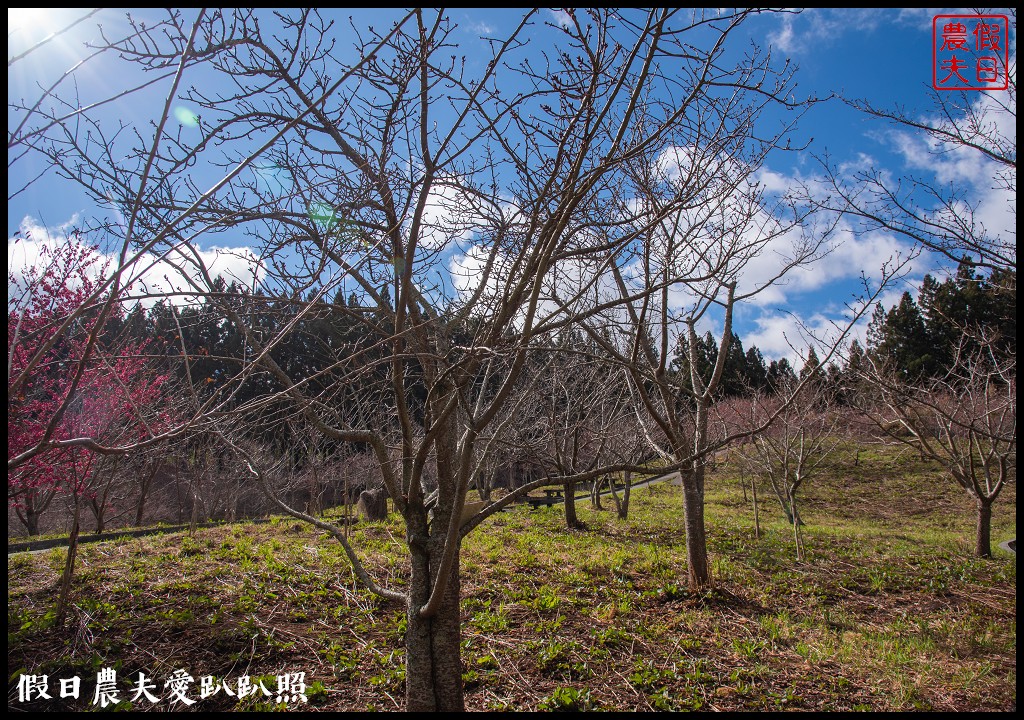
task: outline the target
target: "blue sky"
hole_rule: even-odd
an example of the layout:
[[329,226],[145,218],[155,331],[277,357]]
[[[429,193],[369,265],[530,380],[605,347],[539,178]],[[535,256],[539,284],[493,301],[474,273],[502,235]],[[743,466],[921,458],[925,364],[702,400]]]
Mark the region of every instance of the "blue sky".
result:
[[[797,94],[825,99],[835,95],[867,100],[878,107],[901,107],[914,117],[929,118],[937,111],[930,91],[932,80],[933,16],[956,10],[867,10],[817,9],[755,18],[745,26],[746,40],[772,52],[773,58],[796,65]],[[812,106],[794,132],[793,147],[807,145],[806,151],[773,154],[758,178],[768,186],[783,190],[797,181],[813,183],[822,171],[815,158],[826,153],[838,164],[859,167],[871,166],[898,176],[910,172],[927,174],[985,193],[985,168],[956,165],[957,158],[929,156],[927,145],[849,107],[836,98]],[[756,343],[768,358],[793,355],[804,346],[793,318],[797,316],[813,327],[823,328],[842,317],[844,305],[858,289],[861,274],[877,278],[881,263],[893,254],[910,252],[907,240],[882,233],[857,235],[852,226],[842,225],[835,237],[837,244],[829,256],[737,313],[736,329],[747,347]],[[73,183],[58,177],[34,158],[9,155],[8,238],[20,230],[39,240],[62,235],[83,218],[103,213]],[[9,67],[9,132],[19,120],[10,108],[11,101],[38,96],[38,85],[48,85],[89,54],[83,43],[97,37],[97,22],[113,34],[125,26],[124,11],[102,11],[77,24],[72,30]],[[9,59],[48,36],[87,14],[84,10],[9,10]],[[516,10],[455,9],[449,15],[460,27],[456,35],[471,63],[483,56],[481,36],[501,37],[522,15]],[[111,102],[104,120],[144,129],[160,115],[169,80],[127,100]],[[87,61],[73,77],[84,99],[108,95],[135,76],[109,56]],[[943,273],[943,263],[933,255],[923,255],[909,266],[904,284],[891,287],[883,300],[889,305],[905,289],[916,285],[926,272]],[[351,15],[355,24],[376,23],[383,28],[394,10],[345,10],[332,15],[342,29]],[[33,262],[34,250],[24,242],[9,243],[9,268]],[[991,198],[989,223],[1007,223],[1007,202],[1015,206],[1015,195]],[[245,274],[238,255],[223,257],[215,267]],[[555,26],[561,19],[559,12],[546,11],[538,18]],[[540,40],[555,29],[538,24],[532,31]],[[41,173],[41,177],[13,198],[10,193]],[[175,130],[189,132],[187,112]],[[1015,32],[1010,41],[1011,63],[1015,66]],[[203,77],[189,77],[191,83],[202,83]],[[243,246],[243,238],[233,238],[234,244]]]

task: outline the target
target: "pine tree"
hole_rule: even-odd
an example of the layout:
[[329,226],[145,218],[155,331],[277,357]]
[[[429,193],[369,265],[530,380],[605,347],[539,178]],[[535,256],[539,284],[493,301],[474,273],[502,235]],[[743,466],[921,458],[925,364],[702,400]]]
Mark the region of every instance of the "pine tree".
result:
[[929,274],[925,276],[920,293],[919,304],[924,317],[931,349],[939,372],[953,363],[958,353],[972,352],[983,339],[1004,357],[1014,354],[1016,329],[1015,274],[1014,270],[994,270],[988,278],[977,276],[974,266],[965,260],[960,265],[955,276],[940,282]]
[[747,350],[745,358],[746,360],[745,369],[748,385],[752,391],[756,392],[765,390],[768,385],[768,380],[767,367],[763,356],[760,350],[756,346],[752,346]]
[[777,393],[785,392],[786,388],[791,387],[797,380],[797,376],[788,360],[784,358],[770,362],[767,371],[767,382],[770,390]]
[[915,381],[935,374],[939,367],[938,360],[932,351],[932,345],[926,329],[924,317],[909,292],[905,292],[899,303],[882,316],[880,310],[876,310],[869,331],[869,351],[875,359],[897,374],[905,381]]
[[820,380],[824,378],[824,373],[819,360],[813,347],[810,347],[804,364],[799,374],[799,380],[802,381],[809,377],[815,380]]

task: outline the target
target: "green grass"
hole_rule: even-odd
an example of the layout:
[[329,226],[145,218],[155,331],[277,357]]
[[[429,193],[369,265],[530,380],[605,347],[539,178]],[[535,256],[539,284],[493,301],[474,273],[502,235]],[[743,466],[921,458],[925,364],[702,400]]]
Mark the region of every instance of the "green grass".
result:
[[[469,709],[623,710],[1006,710],[1016,705],[1016,559],[998,550],[994,560],[972,559],[973,505],[938,468],[890,448],[871,445],[854,468],[851,454],[838,454],[826,474],[809,484],[802,499],[806,558],[796,563],[792,534],[774,498],[761,490],[762,538],[754,540],[752,514],[737,475],[727,462],[707,481],[707,529],[715,589],[695,596],[686,590],[680,490],[668,484],[635,490],[629,520],[577,503],[586,531],[566,531],[559,507],[500,513],[465,539],[462,556],[464,681]],[[53,627],[52,602],[65,551],[60,549],[9,559],[8,641],[11,688],[20,673],[83,677],[83,700],[33,703],[33,709],[89,709],[97,670],[116,665],[125,693],[140,670],[161,682],[176,668],[224,679],[304,671],[318,710],[401,709],[403,705],[405,612],[357,587],[339,544],[316,530],[285,518],[263,525],[241,524],[81,547],[72,616],[66,628]],[[376,577],[390,587],[402,587],[407,577],[397,516],[352,528],[353,542]],[[995,542],[1015,536],[1015,488],[1010,486],[995,507],[993,537]],[[275,697],[233,698],[220,693],[195,706],[210,710],[275,709]]]

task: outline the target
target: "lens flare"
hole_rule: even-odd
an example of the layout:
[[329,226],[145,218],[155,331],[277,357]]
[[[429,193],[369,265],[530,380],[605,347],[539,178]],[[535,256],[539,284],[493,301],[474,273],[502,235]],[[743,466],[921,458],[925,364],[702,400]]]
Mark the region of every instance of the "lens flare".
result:
[[198,127],[198,116],[188,108],[183,106],[176,106],[173,110],[173,115],[183,127]]
[[330,229],[337,221],[337,216],[333,207],[326,203],[320,202],[314,202],[309,205],[307,209],[307,216],[314,222],[326,229]]

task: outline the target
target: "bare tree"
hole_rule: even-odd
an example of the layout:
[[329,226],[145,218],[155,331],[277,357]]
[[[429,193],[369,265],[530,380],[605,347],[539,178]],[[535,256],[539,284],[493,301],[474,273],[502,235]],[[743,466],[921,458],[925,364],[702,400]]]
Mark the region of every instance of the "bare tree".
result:
[[[754,112],[736,96],[721,98],[703,121],[690,128],[690,140],[632,165],[631,188],[635,188],[615,215],[629,218],[628,208],[643,207],[644,233],[628,254],[610,255],[607,262],[613,282],[593,302],[614,306],[614,310],[597,314],[586,324],[593,338],[630,373],[632,389],[659,432],[647,435],[653,449],[673,468],[681,469],[688,562],[688,584],[694,590],[708,587],[711,581],[707,554],[703,513],[706,465],[711,454],[729,439],[713,437],[709,424],[710,410],[715,403],[732,335],[732,318],[737,303],[757,295],[793,268],[813,260],[822,251],[825,233],[800,234],[799,223],[807,218],[806,211],[783,198],[771,201],[752,179],[752,174],[782,139],[782,135],[764,137],[747,134],[753,116],[776,96],[768,92]],[[701,358],[697,324],[712,321],[716,314],[723,330],[715,358]],[[769,251],[783,259],[755,280],[744,273]],[[787,76],[772,79],[784,88]]]
[[998,352],[994,343],[971,341],[966,332],[954,364],[942,377],[921,379],[915,383],[902,380],[883,362],[871,356],[864,373],[868,387],[861,392],[859,406],[888,438],[908,445],[948,469],[954,481],[976,502],[975,554],[979,557],[991,557],[991,508],[1007,482],[1015,478],[1016,444],[1016,395],[1015,356]]
[[834,400],[835,388],[826,382],[823,376],[809,382],[787,402],[786,388],[781,393],[769,396],[759,395],[751,399],[749,411],[752,415],[747,422],[752,426],[763,425],[768,418],[773,418],[770,425],[739,450],[741,456],[757,475],[767,479],[788,521],[792,526],[797,561],[803,561],[804,555],[801,527],[803,523],[797,506],[798,493],[828,459],[840,440],[836,433],[838,421]]
[[[822,204],[862,220],[861,230],[883,229],[897,233],[953,262],[990,269],[1009,297],[1015,297],[1016,249],[1016,76],[1013,56],[1010,66],[998,68],[1008,76],[1008,89],[981,93],[935,91],[929,112],[915,112],[902,106],[880,108],[866,101],[854,101],[849,104],[889,125],[908,152],[908,171],[898,178],[873,168],[844,173],[826,158],[823,163],[833,195]],[[1005,346],[979,328],[959,327],[960,341],[954,360],[941,378],[897,378],[893,369],[873,357],[856,374],[866,385],[857,389],[858,403],[888,436],[916,447],[923,455],[947,464],[956,482],[974,498],[978,506],[976,555],[989,556],[991,507],[1015,465],[1015,358],[1002,351]],[[1011,34],[1015,32],[1016,10],[1009,10]]]
[[[624,367],[641,362],[631,381],[669,440],[670,467],[683,467],[694,584],[708,582],[702,513],[707,414],[723,361],[709,378],[692,371],[688,394],[697,418],[688,436],[676,414],[680,385],[666,380],[671,323],[693,328],[716,305],[724,308],[727,339],[740,268],[782,230],[774,223],[747,237],[763,205],[757,191],[735,193],[780,135],[759,142],[751,132],[759,107],[788,98],[791,80],[759,52],[731,59],[730,40],[750,12],[571,10],[555,25],[531,10],[503,39],[489,41],[485,58],[460,59],[454,26],[444,14],[412,10],[385,31],[353,27],[354,48],[340,48],[333,24],[314,12],[277,13],[272,19],[245,9],[201,11],[188,21],[176,10],[154,29],[137,25],[137,35],[109,42],[108,49],[145,72],[170,78],[151,138],[88,112],[74,115],[90,132],[78,135],[58,110],[43,112],[30,144],[105,207],[114,204],[126,222],[94,224],[120,251],[110,287],[125,288],[141,262],[156,258],[178,270],[177,287],[161,291],[167,296],[203,299],[242,339],[231,378],[206,391],[183,344],[179,357],[192,384],[193,419],[229,444],[283,510],[328,532],[341,543],[361,583],[407,608],[406,707],[411,711],[462,710],[459,555],[462,538],[488,516],[549,479],[539,478],[467,515],[467,492],[486,457],[488,434],[516,398],[536,347],[590,319],[588,333]],[[278,422],[300,419],[332,442],[359,444],[373,452],[381,481],[405,525],[410,576],[406,587],[383,587],[365,568],[344,529],[287,504],[272,492],[276,461],[254,451],[245,431],[269,414]],[[247,292],[226,292],[198,242],[245,234],[252,248],[239,254],[256,263]],[[673,164],[698,178],[662,195],[642,183],[681,148],[694,148],[693,162]],[[304,330],[308,321],[325,317],[360,328],[359,340],[339,341]],[[291,366],[286,344],[300,333],[326,360],[314,369]],[[572,484],[641,465],[588,465],[557,481]],[[694,293],[689,309],[676,318],[663,295],[681,281]],[[187,118],[195,133],[168,129],[172,105],[181,99],[195,111]],[[747,198],[746,224],[735,225],[716,196]],[[546,33],[544,59],[526,55],[537,32]],[[644,335],[661,312],[660,350]],[[196,65],[212,74],[190,88],[185,78]],[[254,398],[240,391],[254,382],[268,389]],[[626,265],[636,258],[646,278],[634,279]],[[682,233],[668,227],[695,211]]]
[[[1008,89],[979,92],[931,91],[932,108],[916,112],[901,105],[881,108],[865,100],[848,101],[851,106],[889,125],[886,137],[896,137],[913,150],[907,153],[909,170],[899,178],[876,168],[857,169],[839,168],[828,157],[823,159],[829,189],[834,193],[822,202],[827,207],[864,220],[863,230],[883,229],[900,234],[956,263],[963,261],[985,268],[1016,270],[1016,85],[1015,56],[1010,54],[1011,66],[997,69],[1008,77]],[[1011,37],[1015,34],[1016,9],[1008,11]]]
[[[567,478],[563,485],[565,519],[568,528],[577,529],[585,527],[577,516],[575,502],[576,482],[571,478],[592,473],[595,469],[615,465],[635,465],[641,461],[636,452],[637,432],[630,433],[627,426],[636,416],[621,369],[594,359],[595,347],[588,353],[564,348],[549,374],[549,380],[543,381],[543,445],[538,456],[550,462],[552,479]],[[591,498],[599,497],[602,475],[592,481]],[[627,442],[631,436],[634,441],[633,447]]]

